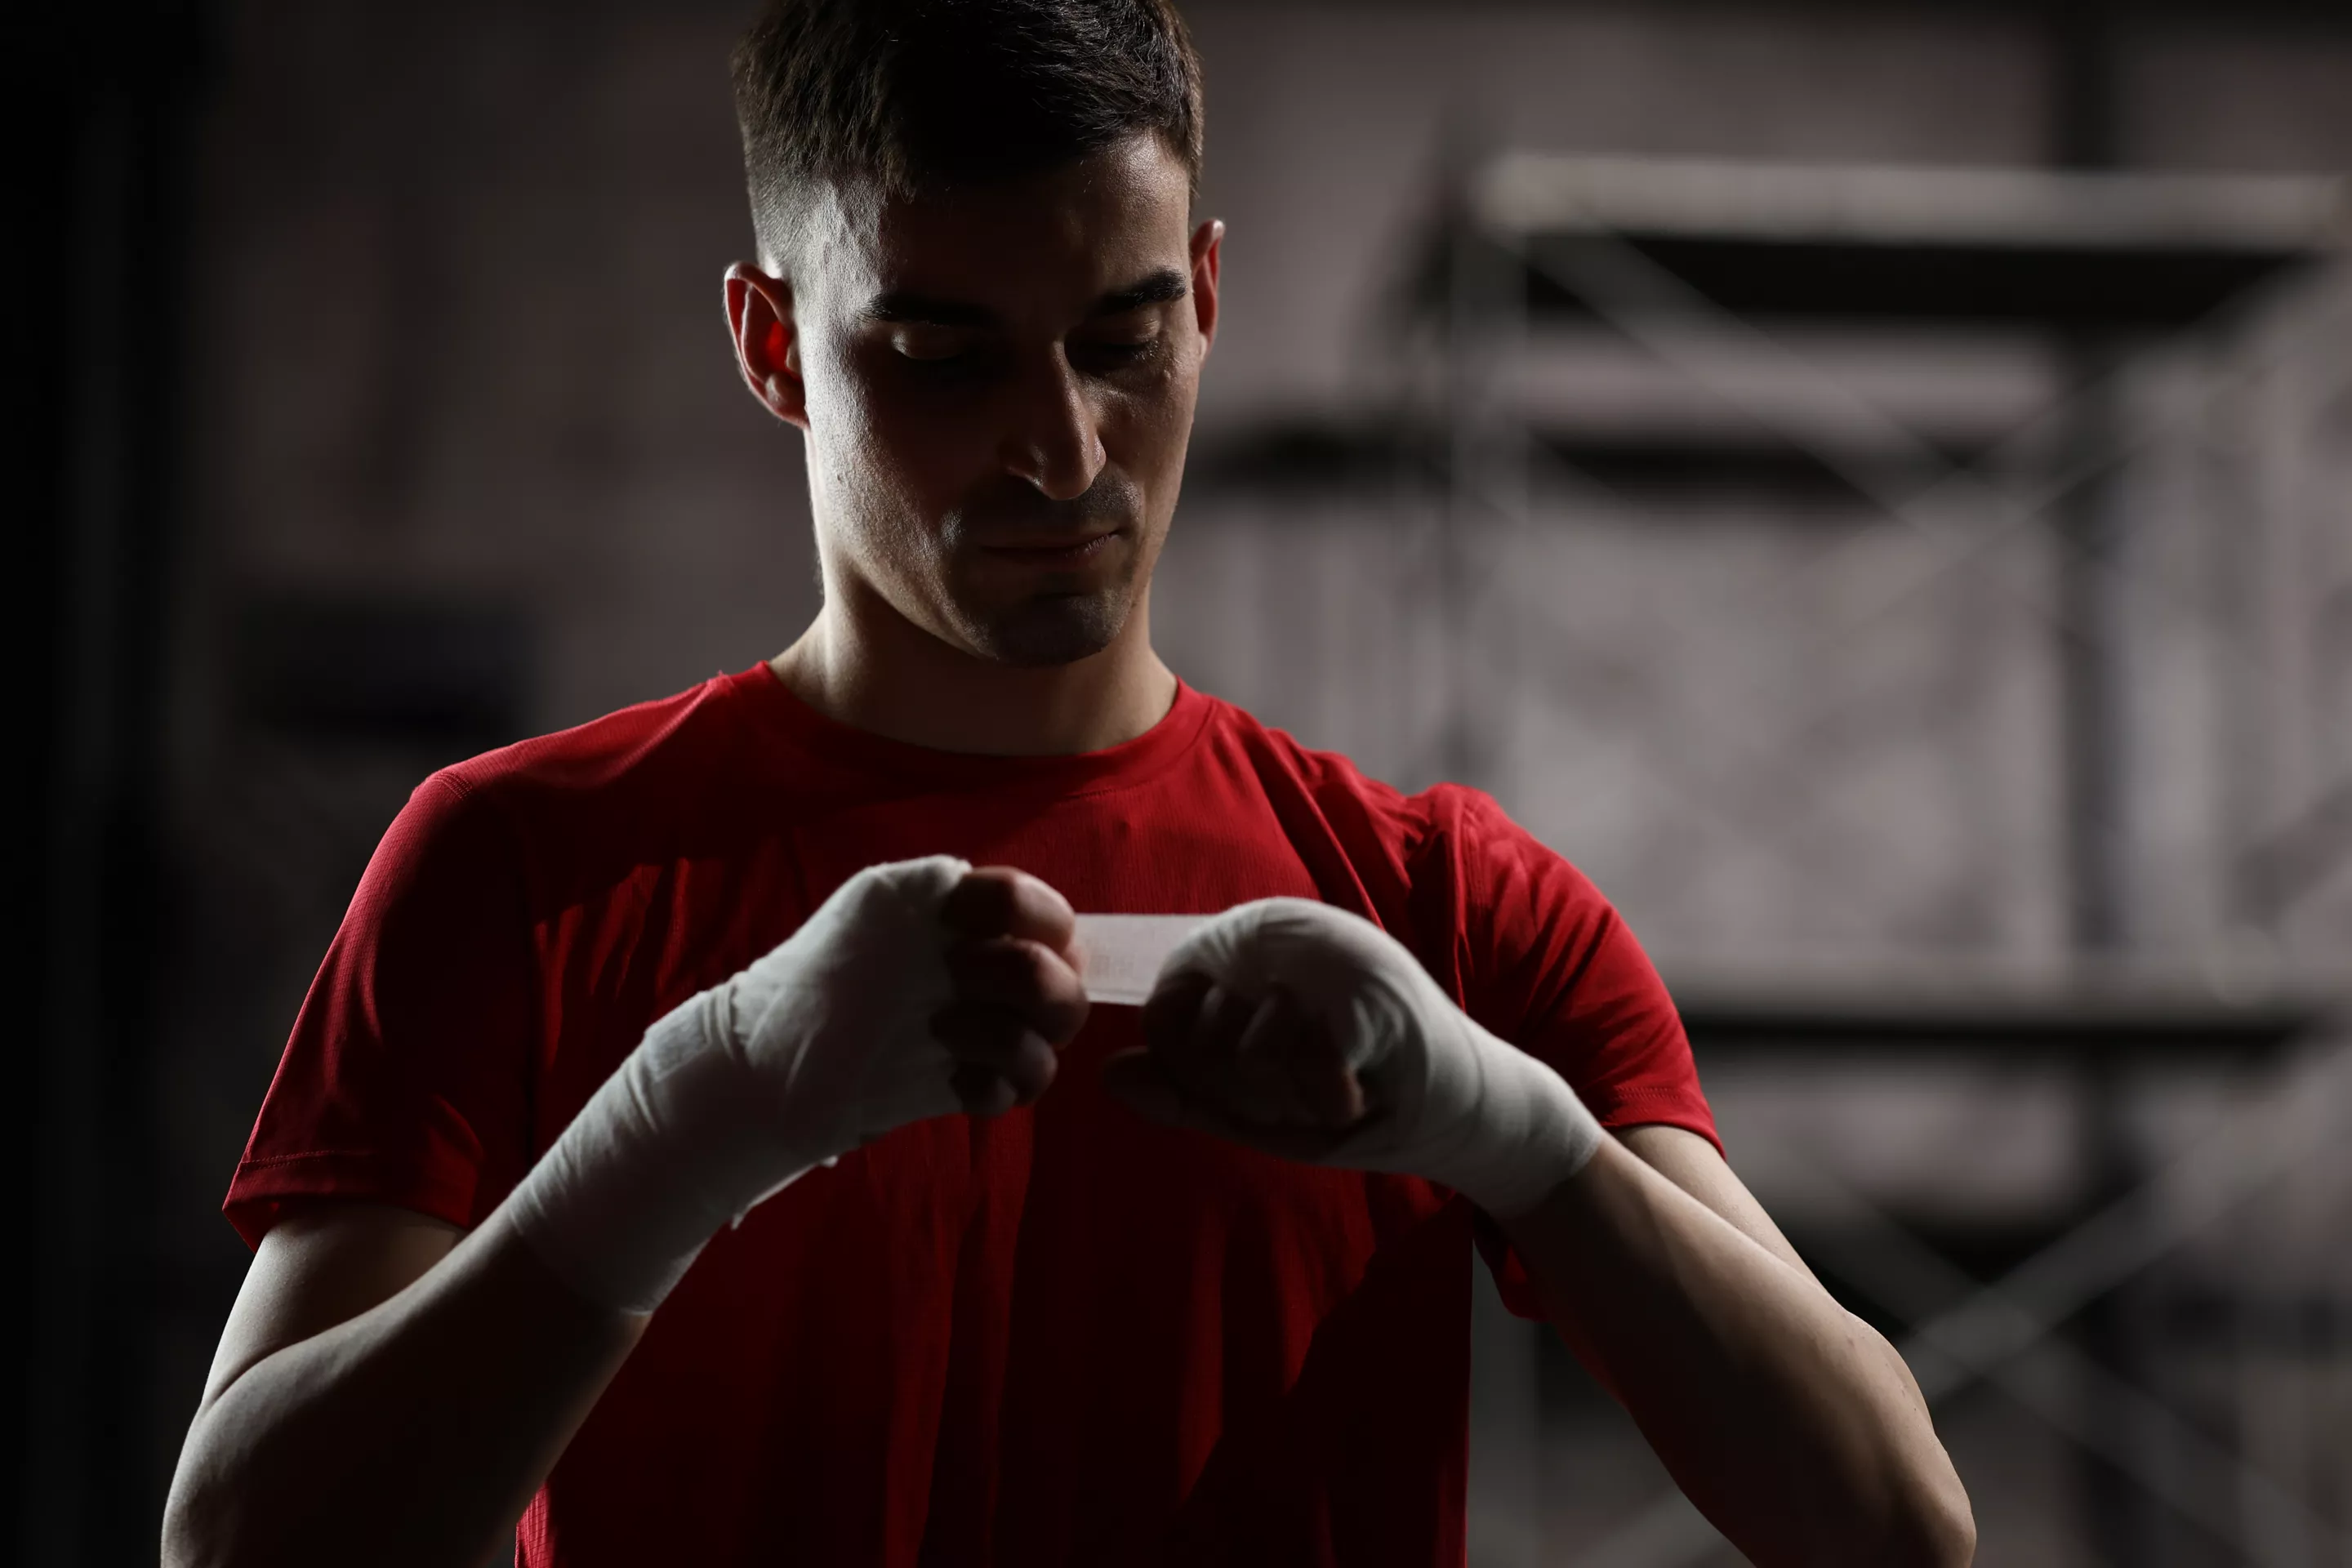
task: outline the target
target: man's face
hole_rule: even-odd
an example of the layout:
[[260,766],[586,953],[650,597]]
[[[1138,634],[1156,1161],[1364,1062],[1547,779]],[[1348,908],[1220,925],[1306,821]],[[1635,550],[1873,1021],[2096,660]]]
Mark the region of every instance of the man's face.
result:
[[866,205],[838,198],[820,205],[793,281],[791,309],[820,541],[829,584],[871,590],[908,620],[966,652],[1011,664],[1050,665],[1080,659],[1108,647],[1141,603],[1177,500],[1201,368],[1213,329],[1217,227],[1190,233],[1185,170],[1156,137],[1142,135],[1088,159],[1034,176]]

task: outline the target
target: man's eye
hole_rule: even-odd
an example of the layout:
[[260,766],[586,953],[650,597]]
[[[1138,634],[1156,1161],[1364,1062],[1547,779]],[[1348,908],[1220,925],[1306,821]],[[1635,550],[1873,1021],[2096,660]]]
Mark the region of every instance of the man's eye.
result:
[[1130,340],[1091,341],[1082,345],[1085,352],[1100,360],[1114,363],[1132,363],[1148,358],[1157,351],[1161,342],[1160,335],[1154,334],[1141,339]]
[[900,356],[915,363],[930,364],[951,363],[968,357],[969,344],[958,339],[936,334],[908,334],[899,337],[893,345]]

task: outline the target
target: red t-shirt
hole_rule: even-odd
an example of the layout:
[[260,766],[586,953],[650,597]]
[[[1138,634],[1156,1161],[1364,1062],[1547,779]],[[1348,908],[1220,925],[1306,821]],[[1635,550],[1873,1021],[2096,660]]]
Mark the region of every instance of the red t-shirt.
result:
[[[984,1123],[952,1115],[909,1126],[807,1175],[714,1239],[664,1306],[520,1522],[521,1559],[534,1565],[776,1561],[885,1565],[1199,1563],[1456,1565],[1464,1561],[1471,1205],[1421,1179],[1315,1168],[1143,1122],[1099,1091],[1094,1065],[1139,1039],[1136,1008],[1097,1006],[1040,1104]],[[814,712],[761,667],[470,761],[428,779],[384,837],[300,1014],[225,1205],[242,1236],[257,1242],[284,1198],[338,1197],[401,1205],[470,1227],[495,1207],[659,1014],[749,964],[865,865],[941,852],[1037,873],[1084,912],[1208,912],[1271,894],[1317,898],[1370,917],[1405,942],[1473,1016],[1558,1068],[1606,1124],[1671,1123],[1715,1137],[1675,1009],[1628,929],[1585,879],[1469,788],[1404,795],[1189,687],[1159,725],[1130,742],[1088,755],[1015,758],[940,753],[846,728]],[[1474,1227],[1515,1311],[1540,1311],[1500,1231],[1478,1215]]]

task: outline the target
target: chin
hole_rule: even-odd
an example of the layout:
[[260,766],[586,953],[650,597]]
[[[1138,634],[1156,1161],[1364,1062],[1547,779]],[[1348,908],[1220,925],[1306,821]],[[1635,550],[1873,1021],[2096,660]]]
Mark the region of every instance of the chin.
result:
[[982,616],[969,616],[965,633],[974,649],[986,658],[1022,667],[1051,667],[1074,663],[1104,651],[1115,641],[1125,624],[1131,606],[1123,594],[1112,593],[1041,596]]

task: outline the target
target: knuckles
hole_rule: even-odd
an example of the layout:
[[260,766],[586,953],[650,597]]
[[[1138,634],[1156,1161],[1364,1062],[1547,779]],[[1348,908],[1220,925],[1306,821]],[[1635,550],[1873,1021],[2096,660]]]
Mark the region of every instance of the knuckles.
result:
[[1013,937],[998,937],[951,945],[947,959],[950,981],[959,998],[999,1005],[1012,1009],[1056,1043],[1066,1043],[1087,1015],[1087,1002],[1075,971],[1061,957],[1037,942]]
[[1038,878],[1011,867],[982,867],[967,873],[950,892],[940,907],[940,920],[950,931],[968,938],[1019,936],[1066,950],[1075,936],[1075,917],[1063,895]]
[[1007,934],[1012,931],[1019,900],[1017,885],[998,868],[991,868],[968,872],[950,891],[940,908],[940,920],[954,932],[978,938]]
[[1334,1131],[1352,1124],[1366,1112],[1365,1090],[1326,1026],[1279,986],[1254,998],[1192,973],[1172,977],[1147,1002],[1144,1020],[1145,1047],[1171,1082],[1192,1098],[1242,1122],[1266,1128],[1307,1126]]

